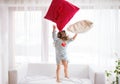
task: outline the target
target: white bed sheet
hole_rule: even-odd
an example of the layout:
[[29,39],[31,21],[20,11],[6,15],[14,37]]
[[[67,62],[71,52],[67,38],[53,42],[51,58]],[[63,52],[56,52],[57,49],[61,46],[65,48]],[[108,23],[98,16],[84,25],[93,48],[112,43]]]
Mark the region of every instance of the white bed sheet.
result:
[[61,78],[61,83],[57,83],[55,77],[50,76],[52,77],[46,76],[29,76],[31,77],[26,77],[25,81],[23,81],[20,83],[18,84],[92,84],[90,80],[88,79],[84,79],[72,78],[72,77],[68,79],[64,78]]

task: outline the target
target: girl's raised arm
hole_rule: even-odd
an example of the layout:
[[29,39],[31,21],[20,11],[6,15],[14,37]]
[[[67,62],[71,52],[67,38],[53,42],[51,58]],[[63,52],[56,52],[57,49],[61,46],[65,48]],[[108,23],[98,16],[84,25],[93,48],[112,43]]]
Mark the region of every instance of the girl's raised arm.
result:
[[57,40],[56,30],[56,26],[54,25],[53,24],[53,29],[52,36],[54,41]]
[[76,38],[77,34],[76,34],[73,36],[73,40]]

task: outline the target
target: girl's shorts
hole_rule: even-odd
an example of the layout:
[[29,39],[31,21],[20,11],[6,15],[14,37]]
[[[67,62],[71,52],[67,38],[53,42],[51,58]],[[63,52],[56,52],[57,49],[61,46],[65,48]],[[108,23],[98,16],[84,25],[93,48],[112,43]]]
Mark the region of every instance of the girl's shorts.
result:
[[68,62],[68,58],[65,56],[62,57],[61,55],[60,57],[56,57],[56,61],[57,65],[61,63],[62,60],[64,60]]

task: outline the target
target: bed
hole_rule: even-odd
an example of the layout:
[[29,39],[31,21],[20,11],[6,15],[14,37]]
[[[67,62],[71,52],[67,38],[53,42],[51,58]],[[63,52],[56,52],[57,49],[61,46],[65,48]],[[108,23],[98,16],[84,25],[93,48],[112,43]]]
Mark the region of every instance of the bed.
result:
[[[25,81],[23,81],[20,83],[18,84],[57,84],[55,77],[50,76],[52,77],[48,76],[34,76],[30,77],[27,77]],[[67,79],[65,78],[61,78],[61,83],[58,84],[92,84],[90,80],[89,79],[85,79],[71,78]]]
[[[57,83],[56,80],[55,76],[56,70],[56,66],[55,64],[51,64],[43,63],[45,64],[37,63],[39,64],[35,63],[31,63],[31,64],[24,65],[19,67],[18,69],[18,67],[15,69],[10,71],[9,73],[12,73],[10,74],[9,75],[11,79],[9,79],[9,84],[54,84],[59,84]],[[98,80],[101,82],[99,83],[95,81],[99,79],[95,79],[97,78],[95,77],[99,78],[96,74],[94,70],[89,67],[89,65],[85,65],[73,64],[69,64],[69,69],[68,67],[69,72],[69,76],[70,78],[68,79],[64,78],[64,74],[63,69],[65,68],[61,67],[60,77],[61,81],[61,83],[59,83],[60,84],[104,84],[103,81],[105,79],[101,80],[103,78],[103,76],[101,76],[102,78]]]

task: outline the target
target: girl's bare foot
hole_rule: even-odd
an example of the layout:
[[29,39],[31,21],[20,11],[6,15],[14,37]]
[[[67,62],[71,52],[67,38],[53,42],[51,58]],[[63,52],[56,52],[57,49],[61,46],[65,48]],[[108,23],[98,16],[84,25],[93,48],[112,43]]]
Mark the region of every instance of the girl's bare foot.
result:
[[62,82],[60,80],[56,80],[57,84],[58,83]]
[[66,75],[65,78],[69,79],[68,75],[67,77]]

